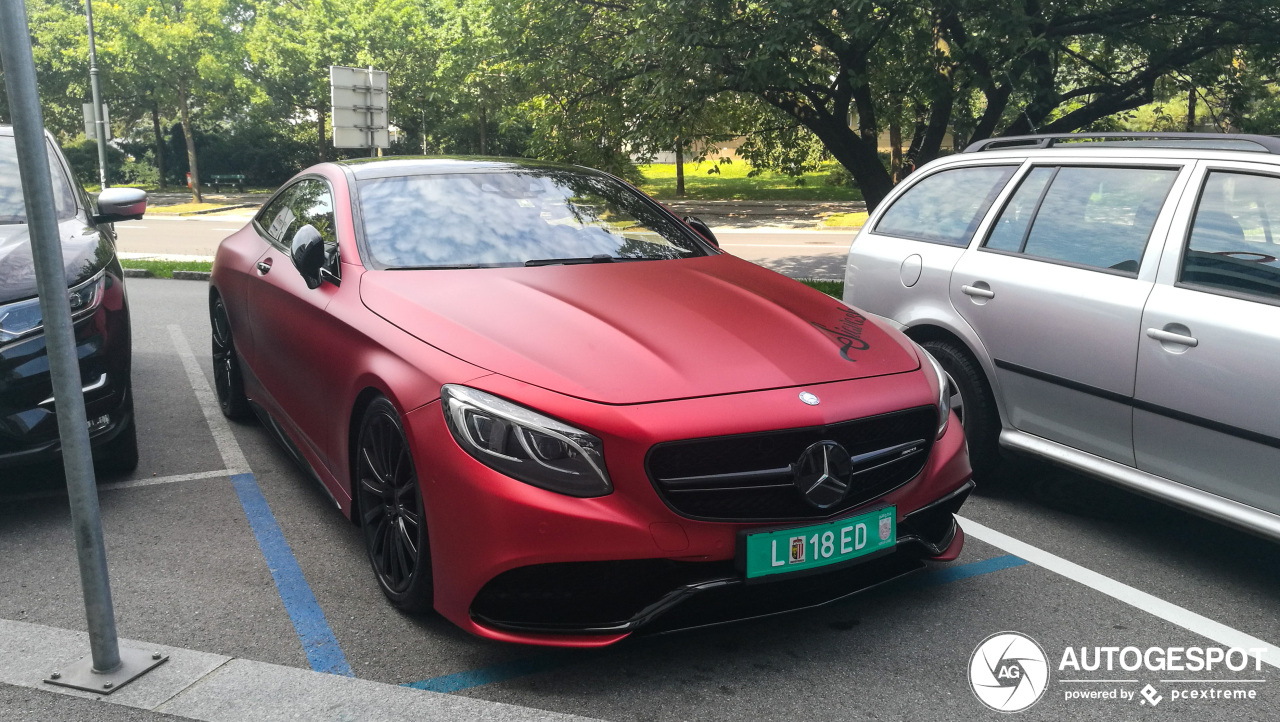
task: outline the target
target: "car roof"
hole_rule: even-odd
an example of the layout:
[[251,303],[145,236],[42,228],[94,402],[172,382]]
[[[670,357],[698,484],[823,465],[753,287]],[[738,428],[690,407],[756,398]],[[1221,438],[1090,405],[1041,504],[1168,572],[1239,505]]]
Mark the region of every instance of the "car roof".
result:
[[335,162],[351,171],[358,180],[400,176],[460,173],[510,172],[518,170],[556,170],[569,171],[581,174],[598,174],[599,172],[580,166],[519,158],[458,156],[407,156],[403,157],[350,159]]

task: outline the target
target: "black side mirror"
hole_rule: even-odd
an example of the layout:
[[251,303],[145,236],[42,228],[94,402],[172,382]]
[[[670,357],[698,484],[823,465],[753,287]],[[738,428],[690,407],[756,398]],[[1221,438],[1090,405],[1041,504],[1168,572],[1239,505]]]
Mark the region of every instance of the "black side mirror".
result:
[[324,241],[319,232],[314,226],[307,224],[298,229],[294,235],[291,245],[291,254],[292,262],[311,289],[317,288],[321,283],[320,271],[325,259]]
[[682,220],[700,234],[710,243],[717,248],[720,247],[718,241],[708,225],[697,217],[687,216]]

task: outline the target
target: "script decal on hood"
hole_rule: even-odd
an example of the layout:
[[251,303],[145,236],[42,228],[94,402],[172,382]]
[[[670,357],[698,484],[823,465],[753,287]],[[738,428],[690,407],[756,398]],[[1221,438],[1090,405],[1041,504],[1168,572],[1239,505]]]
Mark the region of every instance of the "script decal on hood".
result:
[[811,322],[813,326],[830,336],[840,349],[841,358],[855,363],[857,359],[851,357],[850,352],[867,351],[871,346],[862,337],[863,328],[867,320],[864,316],[844,306],[839,307],[840,316],[833,324],[833,329],[816,322]]

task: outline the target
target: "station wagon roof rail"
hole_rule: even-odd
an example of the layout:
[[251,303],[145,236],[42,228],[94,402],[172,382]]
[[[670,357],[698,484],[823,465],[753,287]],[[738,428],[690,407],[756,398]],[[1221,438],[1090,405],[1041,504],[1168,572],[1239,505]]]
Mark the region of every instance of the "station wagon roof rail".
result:
[[1045,149],[1057,147],[1068,147],[1079,148],[1085,144],[1104,145],[1123,144],[1130,147],[1182,148],[1204,150],[1223,150],[1280,154],[1280,137],[1263,135],[1169,132],[1122,132],[1118,133],[1075,133],[1011,136],[990,138],[974,142],[965,148],[964,153],[998,150],[1021,149]]

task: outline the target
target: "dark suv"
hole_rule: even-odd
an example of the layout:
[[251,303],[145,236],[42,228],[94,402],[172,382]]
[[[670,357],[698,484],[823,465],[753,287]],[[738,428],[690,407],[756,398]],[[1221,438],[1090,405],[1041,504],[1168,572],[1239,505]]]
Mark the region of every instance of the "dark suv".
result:
[[[45,134],[68,289],[95,465],[106,473],[134,470],[138,460],[130,377],[131,357],[130,321],[122,269],[116,255],[113,222],[141,218],[146,206],[146,194],[136,189],[108,189],[94,202],[72,178],[67,162],[49,135]],[[61,446],[44,336],[14,137],[11,128],[0,125],[0,469],[58,460]]]

